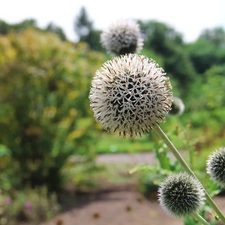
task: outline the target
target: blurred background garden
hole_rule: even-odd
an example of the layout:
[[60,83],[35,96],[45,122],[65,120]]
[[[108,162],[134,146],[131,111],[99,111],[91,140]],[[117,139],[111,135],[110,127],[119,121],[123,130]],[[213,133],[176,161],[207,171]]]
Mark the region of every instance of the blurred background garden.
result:
[[[126,139],[110,134],[103,130],[100,124],[96,123],[90,108],[88,96],[92,79],[95,73],[105,61],[111,58],[102,47],[99,40],[102,30],[96,29],[86,9],[82,7],[74,20],[74,31],[78,37],[78,41],[72,41],[68,39],[63,29],[56,24],[50,23],[44,28],[39,27],[36,20],[31,18],[15,23],[9,23],[0,19],[0,169],[0,224],[18,224],[22,222],[29,224],[38,224],[53,217],[62,210],[62,197],[67,191],[68,183],[75,193],[84,190],[100,188],[103,181],[109,184],[118,183],[125,184],[135,181],[140,192],[147,194],[151,191],[155,191],[158,183],[165,175],[155,167],[149,169],[146,174],[145,167],[138,175],[138,179],[125,175],[123,179],[118,179],[117,175],[121,170],[125,174],[131,169],[120,165],[112,169],[109,165],[99,166],[96,162],[96,158],[101,154],[142,153],[153,152],[163,169],[179,170],[179,166],[168,161],[166,148],[154,132],[144,135],[140,138]],[[173,88],[173,94],[181,99],[185,106],[184,114],[177,116],[166,116],[166,122],[160,125],[173,141],[177,148],[185,152],[186,159],[202,180],[208,186],[213,185],[205,173],[205,161],[210,152],[224,145],[225,125],[225,29],[221,27],[215,27],[203,30],[196,40],[188,43],[184,41],[182,34],[166,23],[153,20],[138,20],[144,40],[144,46],[141,54],[153,59],[165,70],[171,81]]]

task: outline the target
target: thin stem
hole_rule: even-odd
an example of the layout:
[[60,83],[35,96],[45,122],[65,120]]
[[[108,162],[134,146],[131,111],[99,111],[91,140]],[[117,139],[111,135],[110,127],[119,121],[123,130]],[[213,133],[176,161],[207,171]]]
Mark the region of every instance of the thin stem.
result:
[[[163,131],[158,125],[156,125],[154,130],[155,130],[159,137],[164,141],[167,146],[171,151],[177,160],[185,170],[185,171],[193,176],[200,182],[198,178],[196,176],[192,170],[188,165],[180,154],[179,152]],[[220,219],[224,224],[225,222],[225,218],[223,214],[217,206],[210,196],[204,188],[203,186],[204,192],[205,190],[205,195],[208,202],[217,214]]]
[[193,217],[204,225],[209,225],[209,223],[200,215],[196,213],[196,214],[191,215],[193,216]]

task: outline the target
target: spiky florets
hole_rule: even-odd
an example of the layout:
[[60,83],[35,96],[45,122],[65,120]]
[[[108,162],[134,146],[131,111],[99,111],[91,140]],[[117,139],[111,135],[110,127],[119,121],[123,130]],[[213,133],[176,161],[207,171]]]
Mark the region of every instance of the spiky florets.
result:
[[106,49],[108,53],[118,55],[118,56],[123,54],[134,53],[139,53],[143,46],[143,39],[141,36],[140,28],[138,23],[132,20],[120,20],[110,25],[107,30],[104,31],[101,35],[101,40],[102,46]]
[[113,58],[113,59],[104,63],[101,69],[97,71],[93,79],[89,97],[94,115],[97,121],[101,123],[106,130],[116,132],[124,136],[128,135],[131,136],[153,129],[158,122],[156,121],[164,121],[164,114],[170,110],[171,100],[171,85],[162,68],[159,68],[155,61],[146,57],[132,54],[122,56]]
[[221,147],[210,155],[207,161],[207,173],[210,175],[211,179],[220,184],[221,186],[225,186],[225,147]]
[[182,100],[180,98],[173,96],[171,97],[172,101],[171,110],[170,109],[169,115],[174,116],[181,116],[179,115],[183,114],[185,107]]
[[162,208],[166,210],[170,214],[179,217],[185,217],[190,215],[194,213],[197,213],[203,204],[205,199],[205,195],[202,186],[199,181],[192,176],[186,173],[178,173],[180,174],[175,174],[168,177],[163,183],[159,189],[159,201]]

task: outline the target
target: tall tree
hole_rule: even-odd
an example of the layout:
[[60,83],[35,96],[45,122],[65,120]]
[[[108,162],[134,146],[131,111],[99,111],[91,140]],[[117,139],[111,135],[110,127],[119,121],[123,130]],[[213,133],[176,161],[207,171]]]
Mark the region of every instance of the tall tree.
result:
[[89,18],[88,14],[85,8],[83,6],[80,10],[79,14],[75,19],[74,24],[74,28],[75,32],[78,37],[78,42],[86,42],[91,49],[99,51],[103,51],[103,49],[100,43],[100,37],[101,31],[99,30],[95,30],[93,24],[93,23]]
[[215,65],[223,64],[225,60],[225,31],[222,27],[217,27],[212,29],[207,29],[202,32],[199,37],[195,42],[188,45],[188,49],[191,60],[196,69],[197,72],[202,74],[212,66]]
[[45,30],[51,32],[51,33],[55,33],[55,34],[59,35],[60,39],[63,41],[67,40],[67,38],[62,28],[61,28],[53,23],[49,23],[46,28]]
[[21,22],[13,24],[9,24],[2,20],[0,20],[0,34],[4,34],[3,35],[7,34],[11,31],[21,31],[31,27],[33,28],[37,28],[37,25],[36,20],[32,19],[26,19]]
[[199,37],[199,39],[202,39],[207,41],[213,44],[218,47],[223,47],[224,49],[225,45],[225,30],[221,27],[215,27],[217,28],[209,29],[205,29],[201,34]]
[[166,24],[156,21],[139,21],[141,29],[143,33],[145,40],[144,47],[154,52],[162,57],[164,62],[163,67],[168,74],[175,79],[176,79],[183,92],[185,93],[185,91],[194,79],[196,73],[193,66],[191,62],[187,51],[185,51],[185,46],[182,37],[182,35],[171,27]]
[[79,39],[79,41],[84,41],[90,33],[93,28],[93,23],[89,18],[88,14],[85,8],[86,7],[81,7],[79,14],[76,18],[75,20],[74,27],[75,32]]
[[182,35],[174,30],[174,29],[166,24],[156,21],[148,20],[150,21],[139,21],[141,29],[143,33],[145,40],[145,45],[143,45],[147,48],[150,48],[158,53],[162,54],[166,54],[170,51],[171,45],[182,45],[183,43]]
[[0,20],[0,33],[1,35],[5,35],[5,34],[9,33],[10,27],[10,25],[5,22],[6,21]]
[[49,23],[45,29],[39,28],[35,19],[26,19],[18,23],[13,24],[9,24],[2,20],[0,20],[0,35],[5,35],[12,31],[17,32],[23,31],[29,28],[33,28],[33,29],[45,32],[47,31],[48,32],[54,33],[58,35],[62,41],[63,41],[67,40],[66,36],[62,28],[61,28],[53,23]]

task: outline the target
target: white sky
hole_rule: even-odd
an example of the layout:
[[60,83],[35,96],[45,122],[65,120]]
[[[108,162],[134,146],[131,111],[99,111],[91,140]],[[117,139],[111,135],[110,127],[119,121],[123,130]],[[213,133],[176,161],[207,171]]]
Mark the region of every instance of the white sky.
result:
[[145,20],[150,20],[154,19],[166,23],[171,26],[177,31],[183,34],[184,40],[188,42],[195,40],[203,29],[208,28],[212,28],[217,26],[221,26],[225,28],[225,0],[139,0],[135,1],[131,0],[113,0],[109,1],[105,0],[0,0],[0,19],[2,19],[9,23],[15,23],[20,22],[25,19],[32,18],[36,19],[39,27],[44,27],[51,21],[62,28],[70,40],[75,40],[75,34],[73,28],[73,23],[75,18],[78,14],[81,6],[85,7],[90,18],[94,23],[94,27],[97,29],[103,29],[116,20],[123,18],[131,18]]

